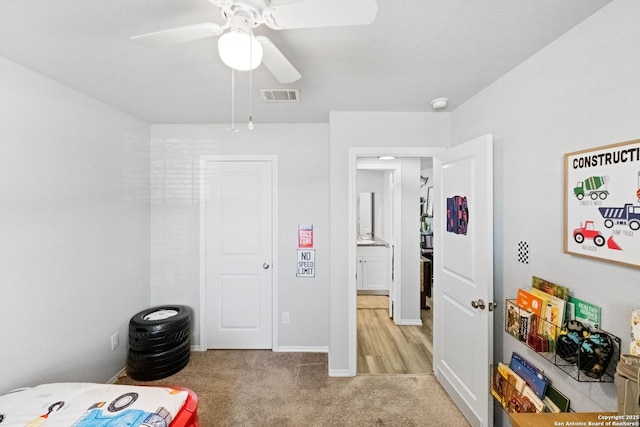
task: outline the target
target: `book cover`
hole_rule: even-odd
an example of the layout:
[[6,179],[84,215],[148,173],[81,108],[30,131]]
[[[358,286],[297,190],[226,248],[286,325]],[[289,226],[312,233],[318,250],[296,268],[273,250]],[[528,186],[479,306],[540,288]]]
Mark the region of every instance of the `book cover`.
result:
[[552,302],[548,302],[545,311],[545,318],[541,332],[543,336],[547,337],[549,340],[549,345],[554,346],[548,350],[550,351],[555,351],[555,346],[554,344],[560,329],[564,320],[564,307],[559,307]]
[[532,289],[531,292],[543,300],[544,308],[542,318],[545,320],[540,324],[539,333],[551,340],[555,340],[559,329],[564,322],[566,301],[558,297],[546,293],[538,289]]
[[571,320],[576,320],[580,322],[585,326],[592,329],[599,329],[601,324],[601,308],[582,300],[569,296],[569,302],[573,304],[575,309],[575,317]]
[[543,402],[545,406],[545,412],[552,413],[560,413],[561,411],[559,407],[547,396],[543,399]]
[[525,381],[521,378],[512,370],[505,364],[499,361],[498,369],[501,373],[514,388],[517,392],[522,393],[527,385]]
[[530,291],[531,294],[538,297],[542,301],[541,305],[542,305],[540,312],[538,316],[537,323],[535,331],[535,334],[539,335],[544,336],[544,328],[545,324],[544,324],[547,314],[546,312],[548,303],[551,297],[551,295],[534,288],[533,287]]
[[509,367],[513,372],[525,381],[538,398],[542,399],[544,398],[549,379],[545,376],[541,370],[517,353],[513,351]]
[[525,387],[527,386],[525,381],[516,374],[506,365],[500,362],[499,361],[497,368],[494,373],[491,390],[492,395],[505,407],[506,407],[514,394],[521,394]]
[[544,336],[536,333],[530,333],[527,340],[527,344],[537,352],[539,353],[546,352],[550,352],[550,344],[551,340]]
[[556,284],[540,278],[533,275],[532,280],[532,288],[540,290],[546,293],[560,298],[564,300],[567,300],[569,296],[569,290],[567,287]]
[[514,388],[508,381],[507,376],[504,371],[500,367],[500,362],[498,368],[494,369],[493,376],[491,384],[491,394],[500,402],[503,407],[506,407],[509,400],[514,392]]
[[535,319],[537,319],[532,313],[525,310],[520,309],[519,340],[523,342],[528,342],[531,333],[535,331]]
[[533,405],[538,413],[544,412],[545,406],[541,398],[538,397],[532,390],[529,386],[525,386],[524,390],[522,392],[522,396],[528,399]]
[[565,322],[571,320],[575,320],[575,304],[569,301],[567,301],[565,311]]
[[544,400],[545,405],[549,412],[569,412],[569,401],[568,397],[555,388],[552,384],[548,384]]
[[542,299],[535,295],[523,289],[519,289],[516,302],[519,307],[536,315],[537,316],[541,316],[542,314],[543,303]]
[[520,309],[514,300],[507,300],[507,312],[505,318],[505,330],[511,335],[520,340]]

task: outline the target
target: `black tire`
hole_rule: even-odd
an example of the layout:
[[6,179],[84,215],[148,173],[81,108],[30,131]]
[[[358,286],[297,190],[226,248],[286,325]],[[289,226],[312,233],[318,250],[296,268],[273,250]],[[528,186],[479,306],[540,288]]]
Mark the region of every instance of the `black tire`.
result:
[[154,369],[145,369],[127,368],[127,372],[128,376],[135,380],[142,381],[154,381],[168,377],[177,373],[187,366],[189,359],[189,353],[180,360],[171,365],[159,367],[155,367]]
[[150,368],[156,366],[162,366],[169,365],[182,358],[186,354],[190,353],[190,341],[185,341],[174,348],[164,351],[149,353],[130,350],[128,354],[128,366],[135,368]]
[[182,306],[160,306],[141,311],[131,318],[129,325],[129,348],[135,351],[151,353],[152,352],[158,352],[174,348],[189,339],[191,320],[191,312],[189,308]]
[[182,319],[172,323],[157,325],[153,325],[147,328],[138,326],[134,323],[130,323],[129,330],[129,336],[132,337],[148,335],[151,336],[166,335],[170,335],[190,328],[190,319]]
[[177,305],[168,305],[150,308],[142,311],[132,317],[129,324],[129,330],[139,332],[159,332],[177,328],[186,324],[190,324],[191,318],[191,312],[188,307]]
[[131,350],[143,352],[157,352],[172,348],[182,344],[185,340],[189,340],[190,336],[190,329],[188,324],[178,328],[161,332],[145,332],[129,331],[129,347]]
[[577,243],[582,244],[580,243],[584,242],[584,236],[580,233],[576,233],[578,234],[574,235],[574,239]]
[[187,339],[174,348],[162,351],[149,353],[129,350],[127,361],[127,374],[135,380],[148,381],[160,379],[178,372],[187,365],[190,357],[190,341]]

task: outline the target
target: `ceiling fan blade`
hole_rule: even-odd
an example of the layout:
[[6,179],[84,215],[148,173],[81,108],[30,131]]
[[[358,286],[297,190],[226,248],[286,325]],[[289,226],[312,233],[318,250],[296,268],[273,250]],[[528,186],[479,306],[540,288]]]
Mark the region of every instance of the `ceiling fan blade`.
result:
[[146,47],[157,48],[172,46],[204,38],[215,36],[222,34],[224,28],[218,24],[212,23],[201,23],[155,32],[149,33],[131,37],[131,40]]
[[301,78],[301,75],[274,44],[266,36],[256,36],[256,38],[263,48],[263,56],[262,61],[280,83],[290,83],[296,81]]
[[275,29],[286,29],[362,25],[371,24],[375,19],[377,12],[377,5],[376,0],[302,0],[297,2],[286,4],[265,9],[263,13],[263,19],[268,26]]

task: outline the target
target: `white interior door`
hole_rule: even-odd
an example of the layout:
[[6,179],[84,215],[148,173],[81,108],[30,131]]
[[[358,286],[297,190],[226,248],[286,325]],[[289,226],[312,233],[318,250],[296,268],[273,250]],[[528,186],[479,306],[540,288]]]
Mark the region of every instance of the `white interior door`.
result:
[[395,260],[394,254],[395,248],[393,244],[390,244],[389,247],[388,257],[389,257],[388,261],[388,265],[390,266],[388,290],[388,312],[389,318],[393,318],[394,312],[393,314],[394,304],[394,292],[395,290],[393,272],[395,268],[394,264]]
[[395,253],[396,249],[395,240],[396,233],[395,222],[395,209],[396,203],[395,196],[397,192],[395,188],[395,178],[394,171],[390,171],[387,176],[388,180],[386,183],[386,194],[387,204],[385,213],[389,218],[388,222],[389,248],[389,258],[390,271],[388,307],[389,316],[392,320],[394,317],[396,294],[396,281],[395,272],[397,271],[397,267]]
[[268,161],[210,161],[206,163],[208,197],[206,201],[206,335],[207,349],[272,349],[272,246],[273,238],[272,163]]
[[487,135],[454,147],[434,156],[434,308],[434,357],[433,364],[437,378],[473,426],[493,426],[493,407],[489,391],[490,368],[493,358],[493,313],[489,304],[493,302],[493,136]]

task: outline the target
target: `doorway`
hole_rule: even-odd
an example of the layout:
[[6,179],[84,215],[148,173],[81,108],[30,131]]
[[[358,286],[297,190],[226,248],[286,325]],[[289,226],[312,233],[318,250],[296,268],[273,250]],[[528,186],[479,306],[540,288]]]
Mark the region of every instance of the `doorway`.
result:
[[433,318],[431,310],[421,309],[421,315],[422,325],[396,325],[388,315],[386,304],[387,296],[367,295],[357,295],[357,337],[358,349],[357,374],[420,374],[433,372]]
[[[379,308],[374,309],[358,308],[358,297],[355,284],[349,287],[350,326],[354,332],[351,336],[350,343],[355,361],[354,366],[354,373],[389,373],[413,373],[415,369],[432,372],[431,361],[427,368],[419,363],[407,368],[399,367],[397,362],[383,360],[384,356],[369,355],[370,365],[357,356],[363,353],[359,342],[373,326],[380,329],[374,334],[380,342],[376,345],[383,354],[386,350],[390,359],[402,351],[402,346],[407,342],[413,349],[420,348],[418,359],[431,359],[432,347],[431,340],[431,312],[421,309],[420,296],[420,197],[419,192],[421,171],[419,158],[429,158],[442,148],[352,148],[350,152],[350,209],[353,214],[349,217],[350,236],[357,235],[357,222],[356,217],[358,185],[357,180],[359,160],[367,158],[375,160],[377,156],[388,155],[397,156],[395,160],[375,166],[370,163],[364,169],[393,170],[393,175],[398,185],[398,195],[392,229],[391,245],[393,249],[393,280],[389,292],[389,298],[393,306],[393,321]],[[349,241],[350,257],[350,270],[357,272],[356,257],[357,243],[355,238]],[[396,343],[392,339],[384,340],[385,334],[401,338]],[[392,372],[385,372],[385,366],[392,366]],[[406,183],[412,180],[412,184]]]

